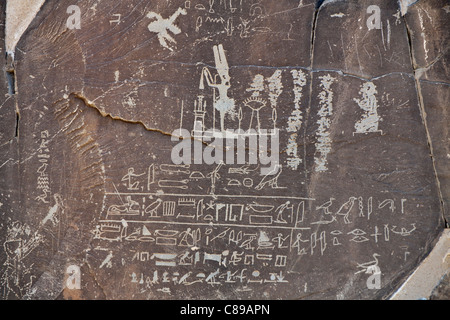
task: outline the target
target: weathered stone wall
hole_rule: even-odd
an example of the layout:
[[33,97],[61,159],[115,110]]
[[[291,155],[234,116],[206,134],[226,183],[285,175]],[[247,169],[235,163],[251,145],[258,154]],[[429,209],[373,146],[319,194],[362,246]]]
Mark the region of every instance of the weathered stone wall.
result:
[[[13,299],[388,299],[429,253],[449,220],[448,51],[449,1],[419,1],[413,4],[393,1],[228,0],[148,1],[47,0],[8,56],[1,47],[6,66],[0,76],[0,232],[1,298]],[[5,21],[6,2],[1,0],[0,21]],[[5,36],[3,23],[0,30],[2,44]]]

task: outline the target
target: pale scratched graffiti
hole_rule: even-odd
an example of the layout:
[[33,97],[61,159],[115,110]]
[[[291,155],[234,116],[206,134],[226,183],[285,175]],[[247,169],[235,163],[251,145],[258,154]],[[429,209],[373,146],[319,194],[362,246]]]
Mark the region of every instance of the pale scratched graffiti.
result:
[[333,113],[333,92],[331,89],[332,84],[337,80],[333,77],[329,75],[318,77],[321,81],[320,86],[322,90],[319,94],[319,112],[318,110],[319,120],[316,122],[319,126],[316,133],[317,141],[315,145],[316,146],[315,165],[315,172],[323,172],[328,171],[328,164],[327,157],[331,150],[332,140],[330,136],[331,120]]
[[300,70],[292,70],[291,73],[293,78],[294,88],[293,86],[294,96],[294,110],[291,115],[288,119],[287,130],[290,134],[289,138],[286,152],[288,156],[287,162],[287,166],[293,170],[297,170],[299,165],[303,162],[299,155],[298,146],[298,141],[297,141],[299,134],[303,121],[303,115],[301,109],[301,100],[303,93],[302,91],[304,86],[306,85],[306,76],[304,72]]
[[376,96],[377,92],[376,87],[372,82],[368,82],[363,84],[359,92],[362,97],[361,99],[357,98],[353,99],[359,106],[365,112],[359,121],[355,125],[355,133],[366,133],[381,132],[379,129],[380,116],[378,114],[378,102]]
[[160,45],[172,51],[174,50],[173,48],[176,44],[176,40],[168,33],[170,32],[176,35],[181,34],[181,29],[175,25],[175,20],[181,15],[186,15],[187,13],[185,9],[179,8],[170,18],[164,19],[160,14],[153,12],[148,13],[147,17],[155,21],[151,22],[148,26],[149,31],[157,34]]
[[278,99],[282,93],[283,92],[282,75],[282,70],[278,70],[267,80],[268,82],[269,96],[269,100],[272,108],[276,108],[277,107]]
[[37,170],[38,175],[36,188],[41,194],[34,199],[44,203],[49,203],[49,198],[51,193],[50,186],[50,179],[48,171],[49,167],[50,158],[49,139],[49,132],[46,130],[41,132],[40,137],[40,141],[37,158],[40,164]]
[[[271,119],[270,126],[277,130],[277,110],[281,105],[280,101],[291,75],[293,99],[288,104],[286,155],[286,166],[277,165],[273,174],[259,175],[259,165],[252,163],[229,164],[217,162],[206,170],[193,164],[147,163],[145,169],[131,167],[122,172],[121,179],[105,196],[106,206],[101,219],[93,232],[95,240],[107,245],[120,242],[142,245],[139,250],[133,250],[129,261],[146,266],[128,274],[130,282],[155,292],[170,294],[179,286],[208,285],[212,286],[241,284],[246,291],[256,290],[260,284],[288,284],[291,275],[284,269],[300,256],[319,257],[332,253],[338,245],[389,242],[392,237],[408,237],[417,230],[416,225],[385,225],[368,224],[358,228],[352,224],[359,219],[369,221],[372,214],[393,214],[399,211],[398,199],[349,196],[339,199],[331,197],[320,202],[309,198],[269,195],[255,191],[286,189],[279,178],[291,170],[298,170],[303,161],[297,142],[305,119],[301,103],[308,76],[301,70],[276,70],[272,75],[250,74],[253,80],[246,91],[250,97],[234,100],[231,96],[231,77],[225,50],[220,43],[213,47],[216,68],[205,67],[198,75],[201,79],[200,91],[189,111],[194,117],[192,136],[196,138],[202,137],[208,124],[215,128],[215,112],[219,113],[220,133],[214,132],[217,137],[225,137],[225,131],[236,139],[242,129],[256,136],[263,136],[262,119]],[[314,160],[316,172],[328,172],[328,156],[332,148],[331,128],[334,111],[333,100],[334,96],[333,87],[337,80],[329,74],[319,77],[318,114]],[[34,234],[27,227],[5,242],[4,247],[9,254],[1,280],[7,289],[7,295],[20,296],[13,285],[25,280],[32,266],[22,266],[24,255],[33,250],[42,239],[37,233],[34,241],[25,238]],[[377,88],[371,81],[360,87],[360,97],[352,99],[364,112],[354,126],[355,132],[364,134],[378,132],[381,119],[378,113]],[[160,45],[170,51],[175,50],[177,43],[173,35],[181,34],[181,28],[174,24],[178,16],[187,14],[186,10],[179,8],[168,20],[153,11],[146,16],[153,20],[148,26],[149,31],[157,34]],[[242,17],[238,19],[205,16],[197,18],[197,30],[212,24],[223,25],[228,37],[235,31],[243,39],[263,30],[252,26],[253,21]],[[51,197],[47,163],[50,154],[46,145],[47,132],[42,137],[38,187],[44,194],[37,199],[48,204]],[[61,195],[53,194],[54,206],[50,208],[42,223],[56,226],[65,208]],[[126,259],[129,252],[115,251],[113,245],[99,265],[99,269],[113,269],[113,262]],[[377,254],[373,254],[374,260],[356,264],[356,273],[379,274]],[[367,29],[380,29],[379,7],[371,6],[373,15],[367,21]],[[260,17],[265,16],[265,9],[258,0],[251,7],[251,16]],[[218,2],[209,1],[209,8],[196,5],[195,10],[215,15]],[[137,92],[133,90],[123,102],[123,108],[136,106]],[[79,279],[69,278],[66,287],[79,289]],[[230,1],[228,9],[233,13],[243,7]],[[121,24],[121,14],[114,14],[110,24]],[[316,225],[330,225],[335,228],[317,231]],[[79,268],[68,269],[67,273],[73,275],[80,274]],[[26,291],[31,288],[32,277],[21,288]],[[114,71],[114,82],[120,82],[120,71]],[[209,183],[209,187],[199,188],[199,181]],[[390,26],[388,21],[387,43],[390,42]],[[204,92],[205,88],[212,91],[212,99]],[[185,1],[185,9],[191,9],[190,1]],[[17,267],[24,271],[20,280]],[[332,15],[342,19],[343,13]],[[249,122],[242,128],[243,119]],[[236,133],[226,127],[233,126]],[[401,199],[402,212],[405,199]]]
[[[237,190],[277,188],[277,176],[266,176],[257,184],[257,170],[248,166],[227,165],[222,163],[209,172],[193,165],[162,164],[149,166],[153,184],[164,187],[165,192],[154,192],[140,188],[131,188],[129,183],[118,183],[114,191],[107,193],[107,209],[94,232],[94,237],[104,247],[117,242],[132,243],[146,245],[139,250],[131,250],[129,258],[135,263],[145,265],[147,269],[136,269],[129,274],[129,281],[143,290],[149,290],[167,294],[178,288],[205,285],[215,287],[221,285],[239,285],[252,292],[260,284],[289,284],[292,276],[284,270],[291,262],[293,256],[321,257],[332,254],[337,247],[352,244],[374,244],[389,243],[394,236],[399,238],[412,236],[417,229],[414,224],[391,225],[374,223],[362,224],[357,221],[371,221],[371,215],[390,215],[405,212],[405,199],[399,199],[352,196],[338,200],[333,197],[323,202],[305,198],[262,195],[257,196],[231,192],[226,188],[231,185]],[[128,253],[114,251],[110,245],[109,253],[100,264],[100,268],[111,268],[111,258],[117,255],[126,257]],[[355,275],[371,271],[377,264],[377,260],[356,264]],[[133,176],[132,187],[148,185],[149,177],[139,173]],[[210,181],[215,192],[207,193],[212,189],[199,188],[198,180]],[[320,231],[315,230],[317,224],[330,226]],[[178,175],[181,180],[167,180]],[[243,182],[250,179],[255,180],[255,184]],[[122,173],[127,174],[135,171],[128,169]],[[126,205],[121,205],[121,199],[126,199]],[[314,212],[304,208],[315,208]],[[227,249],[220,249],[223,244]]]
[[31,227],[16,220],[7,226],[7,236],[6,240],[3,244],[3,249],[6,254],[6,260],[3,264],[1,269],[0,286],[2,289],[1,295],[3,299],[20,299],[32,288],[33,281],[36,277],[33,271],[33,265],[26,260],[27,256],[35,250],[44,239],[42,235],[37,232],[33,232]]

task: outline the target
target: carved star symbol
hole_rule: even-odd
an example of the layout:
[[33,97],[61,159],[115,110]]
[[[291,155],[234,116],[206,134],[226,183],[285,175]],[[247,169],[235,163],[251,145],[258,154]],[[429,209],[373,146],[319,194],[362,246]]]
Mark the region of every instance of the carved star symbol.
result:
[[214,210],[214,207],[215,203],[211,200],[208,202],[210,203],[206,203],[207,208],[205,209],[207,210],[212,209],[210,210]]

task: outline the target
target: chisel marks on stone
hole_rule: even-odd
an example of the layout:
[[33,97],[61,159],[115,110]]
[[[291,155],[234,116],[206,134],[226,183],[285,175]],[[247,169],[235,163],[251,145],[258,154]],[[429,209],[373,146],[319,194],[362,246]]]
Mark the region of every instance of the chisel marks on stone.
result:
[[74,155],[78,157],[81,162],[80,171],[80,180],[82,183],[82,191],[88,193],[91,188],[104,185],[105,173],[105,169],[100,148],[94,137],[90,134],[89,126],[82,111],[77,105],[85,103],[72,95],[56,103],[54,112],[62,130],[67,137],[69,145]]

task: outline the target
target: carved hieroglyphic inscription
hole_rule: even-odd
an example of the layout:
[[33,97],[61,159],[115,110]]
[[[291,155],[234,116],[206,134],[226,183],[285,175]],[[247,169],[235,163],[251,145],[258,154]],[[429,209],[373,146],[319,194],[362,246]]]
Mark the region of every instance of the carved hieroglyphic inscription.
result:
[[0,283],[2,298],[215,299],[386,298],[425,255],[441,228],[440,196],[423,116],[421,94],[411,59],[406,22],[397,3],[353,3],[341,2],[240,0],[138,1],[119,2],[91,0],[77,3],[49,0],[19,45],[15,56],[18,94],[14,96],[20,113],[16,130],[18,137],[0,146],[10,148],[0,163],[6,178],[0,189],[2,273]]

